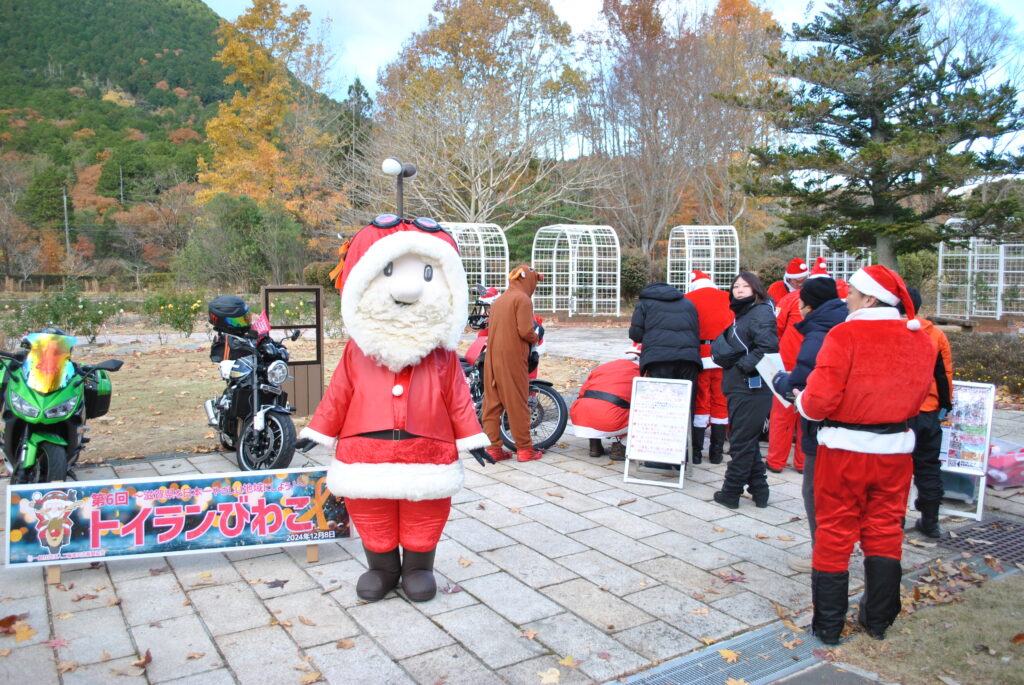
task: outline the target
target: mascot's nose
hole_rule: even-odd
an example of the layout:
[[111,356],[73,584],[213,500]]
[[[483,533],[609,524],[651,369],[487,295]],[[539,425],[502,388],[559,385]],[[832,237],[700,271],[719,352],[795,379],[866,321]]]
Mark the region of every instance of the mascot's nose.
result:
[[404,304],[413,304],[423,296],[425,283],[423,276],[425,265],[421,260],[407,257],[394,262],[392,274],[387,280],[389,292],[394,301]]

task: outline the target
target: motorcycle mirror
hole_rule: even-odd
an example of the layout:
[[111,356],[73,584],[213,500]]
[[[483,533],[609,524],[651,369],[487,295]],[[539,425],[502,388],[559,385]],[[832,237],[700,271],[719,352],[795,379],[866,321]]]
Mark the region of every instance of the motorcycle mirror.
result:
[[124,362],[122,360],[110,359],[93,366],[94,369],[115,372],[122,368]]
[[290,335],[290,339],[293,341],[297,340],[301,335],[301,331],[298,329],[294,329]]

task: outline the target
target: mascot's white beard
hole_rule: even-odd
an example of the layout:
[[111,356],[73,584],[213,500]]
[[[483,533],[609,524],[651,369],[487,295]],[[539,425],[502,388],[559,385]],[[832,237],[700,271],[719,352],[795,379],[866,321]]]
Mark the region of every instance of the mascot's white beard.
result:
[[424,298],[410,305],[402,305],[395,302],[386,288],[372,284],[361,295],[355,308],[356,314],[362,321],[359,336],[352,336],[363,352],[395,373],[408,366],[416,364],[431,351],[445,344],[453,314],[453,301],[450,291],[445,290],[441,298]]

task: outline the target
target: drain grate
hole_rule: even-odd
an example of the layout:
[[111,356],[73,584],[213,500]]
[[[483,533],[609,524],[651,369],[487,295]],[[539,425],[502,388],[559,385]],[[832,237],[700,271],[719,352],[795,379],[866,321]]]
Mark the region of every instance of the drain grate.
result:
[[990,521],[980,522],[961,528],[942,538],[939,542],[943,547],[968,552],[977,555],[990,555],[1003,562],[1016,563],[1024,563],[1024,525],[1000,519]]
[[[626,680],[629,685],[720,685],[731,677],[752,684],[774,682],[782,677],[806,668],[818,659],[813,652],[824,647],[818,640],[807,633],[794,633],[778,622],[764,628],[721,642],[690,655],[669,662]],[[729,649],[739,654],[737,662],[728,664],[720,653],[720,649]],[[788,640],[794,649],[787,649],[782,643]],[[801,644],[792,645],[795,637],[802,640]]]

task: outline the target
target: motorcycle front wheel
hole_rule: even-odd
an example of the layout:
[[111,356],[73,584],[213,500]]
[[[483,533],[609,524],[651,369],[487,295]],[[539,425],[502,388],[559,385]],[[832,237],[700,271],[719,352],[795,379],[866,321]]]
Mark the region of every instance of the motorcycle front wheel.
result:
[[[566,428],[568,417],[568,408],[560,393],[550,386],[538,384],[529,386],[528,406],[530,413],[530,433],[534,449],[547,449],[558,441]],[[512,449],[516,446],[508,422],[507,413],[503,412],[501,417],[500,430],[502,441],[507,448]]]
[[61,481],[66,480],[68,467],[66,448],[62,446],[47,442],[43,442],[37,452],[36,460],[32,467],[26,468],[17,468],[11,478],[11,484],[25,484]]
[[274,412],[266,412],[264,430],[257,433],[254,427],[254,418],[250,417],[245,423],[238,440],[236,452],[240,469],[248,471],[285,469],[292,460],[296,438],[295,428],[290,416]]

